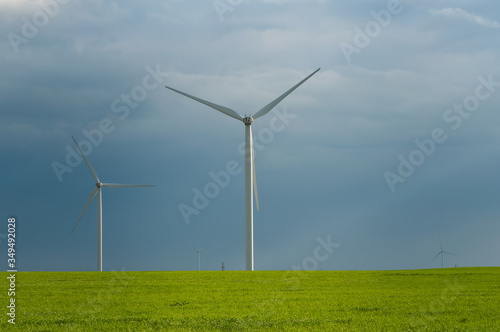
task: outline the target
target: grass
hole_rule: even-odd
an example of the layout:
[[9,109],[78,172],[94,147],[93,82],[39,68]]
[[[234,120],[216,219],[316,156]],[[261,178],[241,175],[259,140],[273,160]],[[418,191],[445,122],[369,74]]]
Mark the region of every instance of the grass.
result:
[[[16,277],[16,330],[24,331],[277,331],[500,331],[500,268],[454,268],[446,269],[396,271],[263,271],[250,272],[234,271],[198,272],[17,272]],[[0,331],[15,330],[7,321],[8,284],[5,280],[5,290],[0,291],[0,302],[3,309]],[[3,272],[3,281],[8,274]]]

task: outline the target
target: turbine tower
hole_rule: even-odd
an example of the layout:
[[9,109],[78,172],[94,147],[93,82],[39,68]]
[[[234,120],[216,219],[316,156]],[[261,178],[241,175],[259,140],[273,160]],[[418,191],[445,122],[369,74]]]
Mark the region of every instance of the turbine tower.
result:
[[443,250],[443,248],[440,236],[439,237],[440,249],[442,249],[438,253],[431,261],[431,262],[435,260],[440,254],[441,256],[442,268],[444,268],[444,255],[446,254],[450,255],[457,256],[456,254],[450,253]]
[[241,121],[245,124],[245,226],[246,260],[246,270],[253,271],[254,267],[253,225],[253,191],[255,187],[255,198],[257,210],[259,209],[256,181],[255,175],[254,154],[253,141],[251,127],[253,121],[269,112],[286,97],[313,75],[321,69],[319,68],[290,89],[274,100],[252,115],[243,116],[231,109],[202,99],[167,86],[166,88],[178,93],[212,108],[229,116]]
[[97,194],[97,271],[102,271],[102,192],[102,187],[114,188],[131,187],[156,187],[153,185],[132,185],[126,184],[104,183],[100,181],[96,172],[87,159],[74,137],[72,137],[78,149],[82,155],[93,177],[96,182],[96,188],[91,194],[84,208],[71,232],[72,234],[84,213]]
[[197,252],[198,260],[198,270],[201,271],[201,267],[200,258],[201,252],[212,245],[214,244],[212,243],[206,246],[201,249],[198,249],[191,245],[187,243],[185,244],[190,247],[196,251]]

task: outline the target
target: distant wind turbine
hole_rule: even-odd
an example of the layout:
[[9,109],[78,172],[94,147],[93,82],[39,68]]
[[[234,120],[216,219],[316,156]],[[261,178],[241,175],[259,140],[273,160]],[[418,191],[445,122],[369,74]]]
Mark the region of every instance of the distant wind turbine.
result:
[[79,150],[83,157],[88,167],[91,172],[93,177],[96,182],[96,188],[91,194],[71,233],[74,231],[84,213],[97,194],[97,204],[97,271],[102,271],[102,199],[101,188],[104,187],[112,188],[133,187],[156,187],[153,185],[132,185],[126,184],[104,183],[100,181],[96,172],[87,159],[74,137],[72,137]]
[[201,268],[201,262],[200,260],[201,252],[212,245],[214,244],[212,243],[206,246],[201,249],[198,249],[191,245],[187,243],[185,244],[190,247],[196,251],[197,252],[198,262],[198,269],[200,272]]
[[253,121],[269,112],[286,97],[313,75],[321,69],[319,68],[297,84],[277,98],[252,115],[247,115],[243,116],[231,109],[224,106],[218,105],[186,93],[167,86],[166,88],[208,106],[242,122],[245,124],[245,230],[246,256],[246,270],[254,271],[254,257],[253,234],[253,190],[255,187],[255,198],[257,210],[259,209],[256,180],[255,175],[254,151],[251,127]]
[[439,255],[441,255],[442,267],[443,269],[444,267],[444,255],[446,254],[450,255],[457,256],[456,254],[450,253],[443,250],[443,248],[440,236],[439,235],[440,251],[436,256],[431,260],[431,262],[435,260]]

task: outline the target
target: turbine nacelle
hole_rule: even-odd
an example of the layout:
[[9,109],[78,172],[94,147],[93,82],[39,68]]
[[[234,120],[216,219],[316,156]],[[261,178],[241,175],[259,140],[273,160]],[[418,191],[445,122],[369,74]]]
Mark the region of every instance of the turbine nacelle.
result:
[[99,182],[97,182],[96,185],[97,188],[99,188],[103,187],[103,183]]
[[250,125],[252,124],[254,120],[251,116],[246,116],[248,117],[244,117],[243,120],[244,124],[246,125]]

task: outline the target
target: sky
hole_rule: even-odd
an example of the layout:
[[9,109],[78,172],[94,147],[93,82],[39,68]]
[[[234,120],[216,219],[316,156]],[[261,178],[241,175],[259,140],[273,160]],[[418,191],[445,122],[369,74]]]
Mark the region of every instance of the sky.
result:
[[444,267],[500,266],[500,65],[500,3],[490,0],[418,1],[240,0],[200,1],[0,0],[0,160],[2,173],[0,186],[1,250],[7,254],[7,219],[16,217],[16,262],[18,271],[92,271],[96,269],[96,200],[89,206],[74,232],[70,233],[96,184],[71,138],[77,139],[102,182],[157,185],[153,188],[103,188],[103,270],[197,270],[197,252],[186,244],[201,249],[201,269],[211,270],[243,270],[245,266],[245,225],[243,154],[244,124],[163,87],[170,86],[250,116],[315,70],[322,69],[279,104],[274,110],[254,122],[255,158],[260,210],[254,213],[255,270],[371,270],[441,268],[440,239],[444,250],[455,255],[445,255]]

